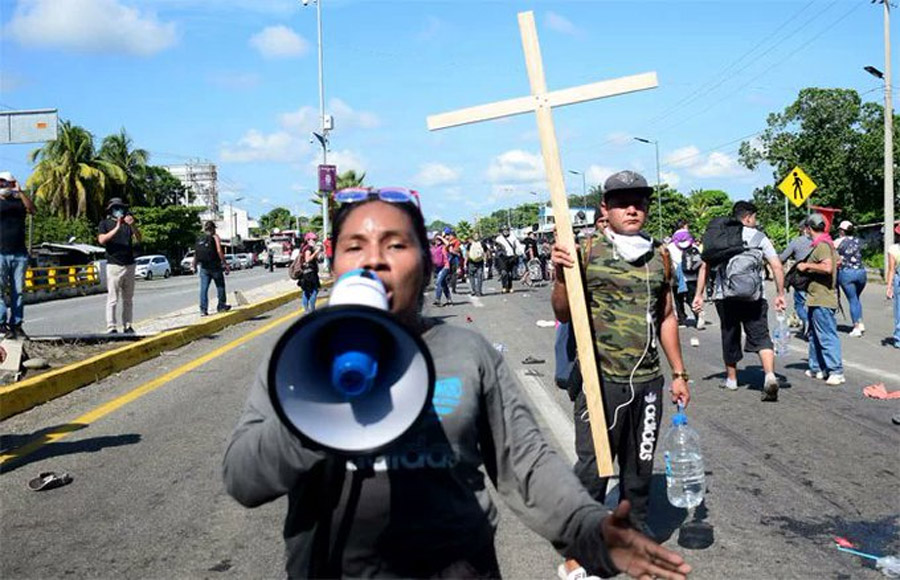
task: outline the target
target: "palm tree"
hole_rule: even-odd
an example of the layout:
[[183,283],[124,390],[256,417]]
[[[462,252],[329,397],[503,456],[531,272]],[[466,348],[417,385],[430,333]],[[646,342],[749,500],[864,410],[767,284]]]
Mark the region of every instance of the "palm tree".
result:
[[69,219],[84,216],[93,222],[101,218],[104,201],[112,183],[124,183],[126,179],[124,171],[117,165],[98,157],[95,151],[92,134],[85,129],[68,121],[61,121],[57,138],[30,153],[29,160],[33,163],[39,160],[26,185],[36,193],[37,198],[46,201],[55,215]]
[[132,140],[123,127],[119,133],[105,137],[100,148],[99,157],[104,160],[116,164],[125,172],[126,180],[120,187],[119,196],[128,201],[133,205],[146,205],[145,196],[140,184],[143,179],[148,166],[149,154],[145,149],[134,149]]
[[352,187],[359,187],[364,186],[364,181],[366,176],[365,172],[357,174],[355,170],[347,170],[337,176],[337,181],[336,185],[337,189],[340,189]]

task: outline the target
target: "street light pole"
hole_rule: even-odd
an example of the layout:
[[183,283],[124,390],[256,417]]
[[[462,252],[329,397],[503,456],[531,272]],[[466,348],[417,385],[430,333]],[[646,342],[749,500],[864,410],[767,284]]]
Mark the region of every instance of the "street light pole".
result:
[[890,0],[880,0],[884,7],[884,35],[885,69],[883,77],[884,83],[884,198],[884,230],[883,237],[884,267],[885,277],[887,274],[888,249],[893,241],[894,210],[893,149],[893,121],[891,83],[890,20]]
[[663,239],[662,218],[661,184],[659,154],[658,140],[652,140],[636,137],[634,139],[640,142],[649,144],[653,143],[655,147],[656,169],[657,178],[656,195],[658,204],[658,236],[661,241]]
[[[322,165],[327,165],[327,154],[328,132],[326,125],[324,86],[323,32],[322,23],[322,12],[321,8],[322,0],[311,0],[316,4],[317,20],[318,69],[318,76],[320,111],[320,134],[315,134],[322,147]],[[327,192],[320,192],[322,204],[323,240],[327,239],[330,227],[329,222],[329,197]],[[324,262],[325,269],[329,269],[329,261],[326,255]],[[304,6],[308,5],[310,0],[301,0]]]
[[582,208],[586,208],[586,182],[585,173],[582,171],[568,170],[570,174],[579,175],[582,177],[582,189],[581,204]]

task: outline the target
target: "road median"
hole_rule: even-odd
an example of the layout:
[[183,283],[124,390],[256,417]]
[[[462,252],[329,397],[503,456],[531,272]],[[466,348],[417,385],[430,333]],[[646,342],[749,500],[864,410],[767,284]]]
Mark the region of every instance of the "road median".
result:
[[205,337],[279,307],[299,297],[299,290],[292,290],[231,311],[206,318],[197,323],[163,332],[123,346],[13,384],[0,387],[0,420],[28,410],[121,371],[156,357],[162,353],[180,348],[200,338]]

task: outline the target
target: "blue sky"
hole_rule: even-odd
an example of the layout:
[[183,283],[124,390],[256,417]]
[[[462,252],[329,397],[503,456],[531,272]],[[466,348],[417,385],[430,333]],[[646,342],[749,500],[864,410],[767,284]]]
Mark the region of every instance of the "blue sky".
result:
[[[550,90],[656,70],[660,88],[556,110],[554,116],[564,169],[585,172],[588,188],[617,169],[636,169],[655,182],[654,147],[632,138],[659,139],[662,179],[685,192],[695,188],[719,188],[740,199],[773,179],[769,168],[748,172],[736,163],[739,143],[764,128],[766,116],[789,105],[802,87],[846,87],[858,90],[865,100],[881,101],[881,83],[861,70],[867,64],[883,69],[882,8],[866,0],[653,2],[561,1],[429,1],[323,0],[326,110],[335,117],[329,160],[342,169],[365,171],[370,185],[405,185],[421,190],[427,219],[466,220],[512,204],[548,198],[533,114],[430,133],[424,127],[427,115],[529,94],[529,86],[518,31],[516,12],[534,10]],[[0,107],[7,109],[59,108],[60,117],[85,127],[100,138],[124,126],[137,145],[150,151],[153,164],[176,164],[199,158],[219,165],[221,203],[240,195],[240,205],[256,216],[280,204],[308,214],[320,149],[309,142],[310,131],[318,128],[318,81],[316,7],[296,0],[0,0]],[[35,145],[8,145],[0,149],[0,164],[23,180],[31,171],[26,155]],[[567,173],[567,189],[580,195],[582,177]]]

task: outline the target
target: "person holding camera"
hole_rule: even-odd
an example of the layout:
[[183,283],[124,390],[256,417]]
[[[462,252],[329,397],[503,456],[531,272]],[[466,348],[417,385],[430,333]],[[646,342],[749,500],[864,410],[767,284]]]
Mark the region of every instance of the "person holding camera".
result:
[[31,199],[20,189],[16,179],[9,171],[0,172],[0,303],[2,303],[2,319],[0,319],[0,331],[5,339],[25,338],[25,334],[22,328],[24,313],[24,301],[23,297],[28,256],[25,240],[25,215],[35,213],[35,206]]
[[133,299],[135,283],[135,246],[140,243],[141,236],[137,224],[126,203],[120,198],[111,198],[107,205],[108,216],[100,221],[98,227],[98,243],[106,248],[107,258],[106,272],[108,293],[106,311],[107,334],[117,333],[116,311],[117,305],[121,302],[123,332],[127,334],[135,333],[132,327],[133,315]]

